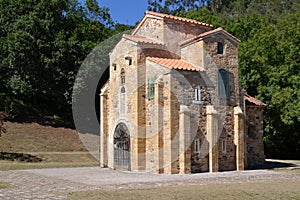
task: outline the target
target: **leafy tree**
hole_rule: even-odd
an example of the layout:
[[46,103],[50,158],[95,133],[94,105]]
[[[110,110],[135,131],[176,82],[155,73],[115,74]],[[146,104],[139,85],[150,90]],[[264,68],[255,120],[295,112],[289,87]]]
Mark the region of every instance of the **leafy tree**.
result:
[[95,0],[87,0],[85,6],[76,0],[45,0],[33,1],[29,0],[21,1],[0,0],[0,70],[1,78],[0,107],[13,117],[25,114],[43,114],[52,115],[57,114],[71,117],[71,98],[72,88],[77,71],[86,55],[101,41],[110,36],[112,32],[110,28],[113,25],[107,8],[100,8]]
[[262,28],[253,37],[246,42],[241,44],[239,53],[240,62],[241,81],[248,91],[254,95],[256,95],[269,105],[265,111],[265,120],[266,124],[265,135],[266,133],[265,141],[267,145],[267,152],[270,156],[295,157],[300,154],[300,105],[299,101],[300,95],[300,55],[299,51],[300,41],[299,33],[300,33],[299,23],[300,11],[293,14],[283,16],[276,25],[270,24]]
[[148,0],[148,10],[169,14],[173,14],[174,15],[191,10],[196,10],[199,8],[203,7],[208,4],[209,1],[205,0]]
[[[185,9],[179,12],[173,12],[170,8],[166,13],[174,14],[212,24],[216,27],[221,26],[234,35],[238,37],[242,41],[239,48],[240,81],[249,94],[255,96],[268,104],[264,114],[265,120],[265,135],[264,139],[267,156],[272,157],[299,158],[300,152],[300,113],[299,94],[300,82],[299,49],[300,45],[299,36],[300,35],[299,24],[300,1],[288,0],[234,0],[232,1],[224,0],[207,1],[208,7],[190,9],[187,13]],[[157,7],[159,12],[164,6],[161,2]]]
[[6,128],[3,127],[4,124],[4,120],[8,117],[4,112],[0,112],[0,135],[1,137],[2,133],[6,133],[7,132]]
[[203,8],[196,10],[191,10],[185,13],[180,13],[179,16],[187,18],[194,19],[198,21],[203,22],[210,24],[211,24],[215,27],[217,27],[221,26],[221,18],[217,16],[211,14],[211,12],[207,7],[203,7]]

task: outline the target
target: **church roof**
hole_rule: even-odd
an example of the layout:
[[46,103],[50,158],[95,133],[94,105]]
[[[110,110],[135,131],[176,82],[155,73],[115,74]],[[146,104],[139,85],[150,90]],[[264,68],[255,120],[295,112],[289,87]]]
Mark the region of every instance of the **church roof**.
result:
[[182,42],[180,45],[181,46],[182,46],[195,42],[199,40],[206,39],[204,38],[209,37],[215,34],[220,33],[224,34],[233,40],[238,43],[240,43],[240,40],[238,39],[234,36],[223,29],[224,28],[219,27],[219,28],[209,31],[203,33],[196,36],[192,38]]
[[171,19],[172,20],[184,22],[192,24],[200,25],[208,27],[213,27],[212,25],[205,23],[197,21],[192,19],[184,18],[176,16],[169,15],[167,14],[159,13],[151,11],[146,11],[146,15],[151,15],[157,17],[168,19]]
[[124,38],[128,40],[130,40],[137,43],[153,44],[158,45],[164,45],[164,44],[158,41],[153,40],[149,38],[140,36],[134,36],[132,35],[124,34],[123,37]]
[[259,100],[247,94],[245,94],[245,100],[258,106],[264,106],[262,107],[268,106],[266,104]]
[[201,71],[192,65],[182,60],[176,59],[163,58],[155,57],[147,57],[147,61],[148,60],[155,63],[171,69],[175,69],[191,71]]

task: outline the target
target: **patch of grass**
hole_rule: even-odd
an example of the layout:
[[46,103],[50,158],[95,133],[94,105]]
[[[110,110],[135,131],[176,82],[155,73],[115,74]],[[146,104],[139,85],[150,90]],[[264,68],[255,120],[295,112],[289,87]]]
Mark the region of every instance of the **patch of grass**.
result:
[[0,181],[0,189],[4,189],[12,187],[12,185],[8,183]]
[[273,169],[276,171],[280,172],[284,172],[295,173],[300,174],[300,168],[286,168],[288,169],[284,168],[279,168],[277,169]]
[[4,171],[9,170],[33,169],[52,168],[56,168],[77,167],[82,167],[99,166],[99,162],[90,154],[87,152],[37,152],[33,153],[29,153],[31,154],[39,157],[43,159],[43,161],[38,163],[19,162],[13,161],[0,161],[0,170]]
[[282,181],[280,182],[269,182],[247,183],[234,184],[212,185],[183,186],[179,187],[167,187],[147,189],[130,189],[126,190],[94,191],[87,191],[70,193],[68,198],[76,200],[79,199],[93,200],[104,199],[128,199],[132,200],[137,199],[144,199],[142,200],[151,199],[171,200],[176,199],[196,200],[203,199],[207,200],[222,199],[243,199],[247,200],[254,199],[300,199],[300,192],[299,188],[300,184],[300,181]]

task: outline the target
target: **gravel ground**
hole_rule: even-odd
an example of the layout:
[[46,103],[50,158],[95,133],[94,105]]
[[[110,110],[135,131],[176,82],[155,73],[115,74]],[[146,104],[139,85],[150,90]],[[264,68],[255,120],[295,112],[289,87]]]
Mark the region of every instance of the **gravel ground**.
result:
[[0,199],[65,199],[70,192],[102,189],[105,190],[117,189],[136,188],[143,188],[167,186],[194,185],[222,184],[227,183],[260,182],[265,181],[296,180],[300,180],[300,174],[296,174],[283,172],[277,172],[270,170],[260,170],[242,171],[238,172],[234,171],[228,172],[189,174],[183,175],[154,174],[150,173],[123,172],[109,169],[102,169],[98,167],[85,167],[83,168],[66,168],[44,169],[25,170],[5,171],[0,171],[0,181],[11,183],[14,187],[4,189],[0,189]]

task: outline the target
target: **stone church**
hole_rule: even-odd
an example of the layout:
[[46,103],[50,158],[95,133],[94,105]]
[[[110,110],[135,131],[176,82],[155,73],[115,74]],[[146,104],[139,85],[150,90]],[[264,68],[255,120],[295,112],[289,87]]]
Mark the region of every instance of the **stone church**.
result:
[[238,69],[238,45],[240,41],[235,37],[221,28],[214,29],[212,25],[185,18],[147,11],[140,23],[131,34],[124,34],[119,42],[110,53],[109,80],[101,89],[100,100],[101,129],[100,140],[100,161],[101,167],[133,171],[150,171],[156,173],[166,173],[170,174],[183,173],[214,172],[232,170],[242,170],[255,167],[264,164],[263,129],[263,110],[266,105],[261,101],[246,94],[239,84]]

